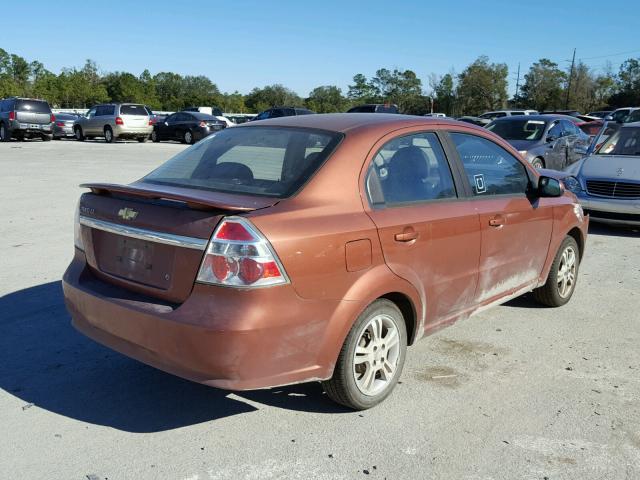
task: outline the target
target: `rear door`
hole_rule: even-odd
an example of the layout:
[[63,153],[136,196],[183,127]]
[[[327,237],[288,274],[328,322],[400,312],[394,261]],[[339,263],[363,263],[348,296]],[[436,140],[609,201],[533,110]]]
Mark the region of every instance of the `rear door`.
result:
[[532,199],[527,195],[530,180],[526,169],[521,161],[499,145],[488,139],[468,133],[450,132],[451,143],[459,157],[464,170],[471,197],[470,206],[479,216],[482,243],[478,284],[475,296],[475,303],[483,303],[511,293],[537,281],[546,259],[551,236],[553,215],[552,199],[538,198]]
[[123,125],[125,128],[140,129],[144,129],[149,123],[149,115],[144,105],[130,104],[124,104],[120,106],[119,116],[123,119]]
[[51,109],[46,101],[38,100],[24,100],[18,99],[15,106],[16,114],[16,120],[22,124],[28,125],[28,127],[21,127],[26,128],[36,126],[36,128],[51,123]]
[[566,138],[564,138],[564,130],[559,120],[555,120],[551,125],[546,135],[545,163],[546,168],[561,170],[566,163]]
[[413,284],[420,294],[426,307],[426,320],[429,325],[439,323],[469,305],[475,293],[480,252],[479,217],[458,194],[460,179],[456,182],[437,133],[412,129],[388,135],[374,147],[364,183],[368,204],[365,209],[377,227],[386,263],[393,272]]

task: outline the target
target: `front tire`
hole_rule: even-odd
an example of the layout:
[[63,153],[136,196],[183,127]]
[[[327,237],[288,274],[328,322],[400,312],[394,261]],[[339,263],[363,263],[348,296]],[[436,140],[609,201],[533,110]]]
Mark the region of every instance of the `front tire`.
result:
[[334,401],[355,410],[361,410],[373,407],[384,400],[393,390],[401,374],[405,359],[407,342],[406,325],[402,314],[394,303],[385,299],[378,299],[362,312],[349,332],[340,352],[332,378],[322,383],[328,396]]
[[112,143],[114,140],[114,136],[111,127],[108,126],[104,128],[104,134],[105,142],[108,143]]
[[550,307],[558,307],[566,304],[572,296],[575,289],[579,266],[579,249],[576,241],[572,236],[567,236],[563,241],[553,261],[546,283],[533,291],[534,298],[539,302]]

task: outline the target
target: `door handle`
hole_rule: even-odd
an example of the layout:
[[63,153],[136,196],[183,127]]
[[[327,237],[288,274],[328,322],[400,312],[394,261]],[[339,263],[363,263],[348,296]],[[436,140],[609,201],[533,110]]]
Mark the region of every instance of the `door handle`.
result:
[[402,233],[398,233],[394,235],[394,240],[400,242],[409,242],[414,240],[418,238],[419,233],[411,227],[406,227]]
[[495,216],[489,220],[489,225],[493,227],[500,227],[504,225],[505,223],[505,218],[501,215],[497,215]]

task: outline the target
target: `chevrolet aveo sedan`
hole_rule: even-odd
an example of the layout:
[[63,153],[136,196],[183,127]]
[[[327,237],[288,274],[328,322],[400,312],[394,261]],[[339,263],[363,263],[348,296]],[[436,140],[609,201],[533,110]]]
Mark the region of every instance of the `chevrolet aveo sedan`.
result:
[[407,347],[430,333],[485,308],[532,290],[539,302],[560,307],[572,298],[589,223],[572,193],[564,191],[561,181],[537,173],[508,143],[482,128],[450,120],[382,114],[332,114],[290,117],[250,123],[214,134],[180,153],[143,178],[129,185],[87,184],[76,213],[75,254],[63,280],[66,303],[76,328],[95,340],[133,358],[188,379],[224,389],[253,389],[320,380],[330,398],[353,409],[366,409],[389,396],[402,371]]

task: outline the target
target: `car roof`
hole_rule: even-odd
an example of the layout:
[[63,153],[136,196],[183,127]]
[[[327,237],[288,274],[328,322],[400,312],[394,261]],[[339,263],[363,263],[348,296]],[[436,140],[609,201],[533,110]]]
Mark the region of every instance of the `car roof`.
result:
[[214,116],[206,113],[201,112],[187,111],[184,111],[176,113],[186,113],[196,118],[196,119],[207,120],[216,120],[218,119]]
[[545,122],[557,120],[564,120],[573,121],[575,118],[567,115],[555,114],[537,114],[539,115],[514,116],[510,116],[498,118],[493,121],[496,122],[504,122],[524,120],[530,121],[534,120],[545,121]]
[[[330,114],[318,114],[312,115],[283,117],[247,123],[238,126],[238,128],[251,128],[263,125],[275,126],[308,128],[345,133],[356,130],[379,127],[392,127],[396,129],[406,127],[423,125],[427,127],[435,125],[449,125],[453,127],[462,125],[463,123],[442,117],[430,117],[382,113],[332,113]],[[470,124],[464,123],[466,128],[474,126]],[[476,127],[480,131],[487,131],[480,127]]]

